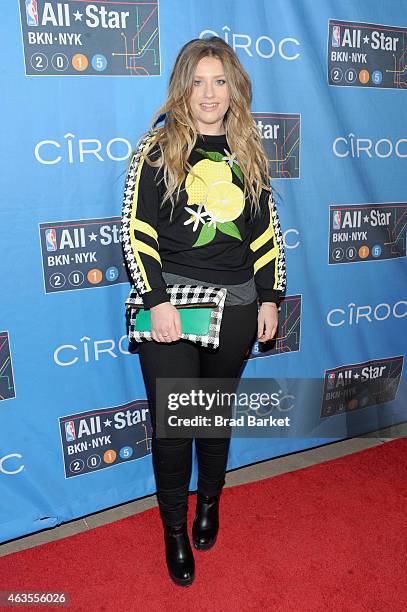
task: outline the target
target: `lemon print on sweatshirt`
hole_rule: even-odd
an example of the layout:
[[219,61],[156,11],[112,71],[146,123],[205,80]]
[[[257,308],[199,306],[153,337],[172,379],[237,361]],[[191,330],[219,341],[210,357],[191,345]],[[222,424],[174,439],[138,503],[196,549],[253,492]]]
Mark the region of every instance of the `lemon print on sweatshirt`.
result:
[[235,219],[242,213],[244,206],[244,199],[242,190],[230,181],[219,180],[212,183],[209,187],[206,199],[205,207],[215,221],[231,221]]
[[[233,173],[237,175],[242,182],[243,175],[235,162],[232,168],[223,160],[223,156],[217,152],[199,150],[206,157],[193,165],[193,172],[201,178],[196,178],[189,172],[186,177],[185,188],[188,195],[188,205],[184,208],[191,216],[183,225],[193,224],[192,228],[193,232],[200,228],[199,234],[195,242],[192,246],[197,247],[210,243],[215,237],[217,230],[234,238],[242,240],[238,227],[233,221],[240,216],[244,208],[244,197],[242,189],[232,182]],[[190,207],[195,205],[199,206],[197,210]]]
[[197,204],[204,203],[206,198],[206,194],[209,187],[213,182],[221,180],[228,181],[232,181],[232,173],[228,165],[212,161],[208,159],[205,159],[198,162],[193,166],[193,170],[197,177],[195,177],[189,172],[187,176],[185,186],[188,196],[188,200],[189,204]]

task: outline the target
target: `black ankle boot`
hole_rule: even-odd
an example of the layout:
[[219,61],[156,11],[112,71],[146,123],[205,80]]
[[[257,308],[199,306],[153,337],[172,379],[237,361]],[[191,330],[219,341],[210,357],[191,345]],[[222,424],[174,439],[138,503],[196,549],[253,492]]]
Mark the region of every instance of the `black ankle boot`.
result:
[[169,573],[171,578],[177,585],[186,586],[192,584],[195,576],[195,565],[194,558],[187,531],[187,524],[186,522],[181,525],[175,526],[164,525],[164,535],[166,551],[166,560]]
[[210,497],[203,495],[198,492],[197,497],[197,503],[195,516],[192,528],[193,543],[195,548],[199,550],[208,550],[214,545],[217,537],[219,526],[219,515],[218,510],[220,494]]

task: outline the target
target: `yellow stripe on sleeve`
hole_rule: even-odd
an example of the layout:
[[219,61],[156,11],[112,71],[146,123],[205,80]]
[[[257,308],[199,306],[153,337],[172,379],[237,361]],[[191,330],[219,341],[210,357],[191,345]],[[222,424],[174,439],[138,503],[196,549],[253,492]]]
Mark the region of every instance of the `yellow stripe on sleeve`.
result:
[[266,253],[261,257],[254,263],[254,274],[265,265],[271,261],[272,259],[277,258],[278,252],[278,248],[276,245],[275,247]]
[[159,254],[157,250],[143,242],[139,240],[135,239],[134,241],[135,247],[136,248],[138,252],[142,252],[147,254],[154,258],[161,264],[161,259]]
[[134,224],[134,229],[138,230],[150,236],[158,242],[158,235],[156,230],[149,224],[139,219],[135,219]]
[[251,243],[250,242],[250,247],[253,252],[257,251],[257,250],[271,238],[272,238],[274,233],[272,229],[269,227],[263,232],[264,233]]
[[262,234],[249,245],[252,251],[255,252],[262,246],[271,238],[274,240],[275,236],[271,206],[271,194],[268,198],[269,220],[268,226]]

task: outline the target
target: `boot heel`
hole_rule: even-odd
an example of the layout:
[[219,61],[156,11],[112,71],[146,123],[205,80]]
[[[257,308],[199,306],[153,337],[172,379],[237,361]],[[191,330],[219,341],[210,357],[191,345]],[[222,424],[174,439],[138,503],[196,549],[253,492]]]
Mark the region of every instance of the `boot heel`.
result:
[[172,526],[164,525],[164,536],[166,552],[166,561],[169,574],[174,583],[180,586],[187,586],[191,585],[195,577],[195,562],[187,530],[187,522],[177,526]]

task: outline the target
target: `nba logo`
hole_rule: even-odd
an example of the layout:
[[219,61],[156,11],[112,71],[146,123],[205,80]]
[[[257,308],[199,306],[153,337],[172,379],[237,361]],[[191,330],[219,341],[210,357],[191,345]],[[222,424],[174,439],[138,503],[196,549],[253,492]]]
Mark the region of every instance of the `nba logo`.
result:
[[340,210],[337,210],[333,211],[333,228],[334,230],[338,230],[341,229],[341,212]]
[[25,0],[26,11],[27,23],[28,26],[38,26],[38,17],[37,4],[37,0]]
[[327,379],[327,387],[328,389],[333,388],[335,381],[335,373],[329,373]]
[[56,230],[53,228],[49,229],[47,229],[45,235],[46,241],[47,251],[56,251],[57,249],[57,245]]
[[77,438],[76,437],[74,421],[69,421],[65,423],[65,427],[66,439],[68,442],[73,441]]
[[340,26],[333,26],[332,35],[332,47],[340,47]]

